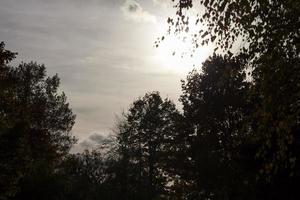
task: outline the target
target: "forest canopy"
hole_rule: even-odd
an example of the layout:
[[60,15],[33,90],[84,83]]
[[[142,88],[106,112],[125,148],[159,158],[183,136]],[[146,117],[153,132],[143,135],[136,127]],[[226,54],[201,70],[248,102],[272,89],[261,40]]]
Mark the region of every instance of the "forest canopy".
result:
[[[260,200],[295,200],[300,198],[298,187],[300,183],[300,51],[300,2],[287,0],[270,1],[266,0],[173,0],[176,7],[176,17],[167,19],[169,26],[169,34],[189,33],[190,20],[189,15],[193,9],[197,11],[196,25],[199,29],[198,33],[192,34],[194,49],[212,42],[216,48],[214,53],[198,68],[191,71],[181,83],[182,92],[179,99],[182,109],[176,108],[176,104],[168,98],[163,98],[158,91],[149,92],[135,99],[116,122],[114,131],[108,140],[95,149],[74,154],[69,152],[77,139],[70,133],[75,121],[75,117],[64,93],[59,90],[60,80],[57,75],[48,78],[45,66],[32,62],[12,66],[12,61],[16,58],[17,54],[5,48],[4,42],[0,43],[0,200],[35,199],[51,199],[158,200],[194,200],[198,199],[211,200],[255,199]],[[232,49],[240,42],[238,52]]]

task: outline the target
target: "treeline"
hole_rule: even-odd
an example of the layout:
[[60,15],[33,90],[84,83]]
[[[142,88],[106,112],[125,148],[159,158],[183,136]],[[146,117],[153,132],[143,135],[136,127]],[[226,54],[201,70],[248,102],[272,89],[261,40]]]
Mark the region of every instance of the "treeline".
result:
[[[254,70],[250,79],[245,69],[246,61],[244,56],[222,55],[213,55],[204,62],[201,70],[193,70],[182,83],[182,93],[179,99],[183,107],[180,112],[171,100],[161,98],[159,92],[150,92],[134,101],[128,110],[124,112],[116,123],[115,132],[107,142],[100,145],[98,149],[77,154],[70,154],[69,150],[76,140],[70,133],[75,117],[68,105],[64,93],[58,93],[59,79],[57,75],[47,78],[44,66],[33,63],[21,63],[17,68],[10,65],[16,54],[4,48],[4,43],[0,44],[0,79],[1,83],[0,138],[0,199],[97,199],[116,200],[192,199],[294,199],[299,199],[299,163],[300,139],[299,135],[300,111],[300,72],[299,57],[294,57],[292,62],[286,60],[283,68],[282,63],[272,62],[273,71],[262,66],[262,71]],[[265,80],[270,78],[270,84],[266,84]]]
[[[17,68],[10,65],[16,54],[4,48],[4,43],[0,44],[0,200],[37,199],[60,199],[148,200],[202,200],[254,200],[295,200],[300,199],[299,187],[300,183],[300,63],[300,28],[299,1],[233,0],[174,0],[177,10],[175,18],[168,18],[169,34],[189,33],[191,22],[188,13],[197,2],[205,8],[197,15],[196,24],[202,24],[199,32],[191,35],[195,48],[213,42],[220,53],[213,55],[205,61],[199,70],[192,70],[182,83],[182,93],[179,99],[183,109],[179,111],[171,100],[161,98],[159,92],[151,92],[133,102],[128,110],[124,112],[116,123],[115,132],[109,142],[101,144],[97,150],[70,155],[69,151],[76,140],[70,133],[75,117],[66,100],[66,96],[58,91],[59,81],[58,76],[46,77],[45,66],[34,63],[21,63]],[[241,41],[241,46],[235,54],[231,53],[232,47],[237,45],[236,41]],[[164,41],[163,36],[157,44]]]

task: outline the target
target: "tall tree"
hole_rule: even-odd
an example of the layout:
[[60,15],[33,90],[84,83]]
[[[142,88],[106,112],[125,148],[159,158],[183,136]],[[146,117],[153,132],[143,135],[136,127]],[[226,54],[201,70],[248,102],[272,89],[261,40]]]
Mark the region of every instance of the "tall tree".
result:
[[1,42],[0,49],[0,78],[1,84],[0,99],[0,142],[1,162],[0,160],[1,174],[1,190],[4,189],[1,196],[4,199],[14,195],[17,191],[11,192],[10,188],[17,187],[20,178],[23,177],[23,182],[26,178],[24,177],[28,175],[35,169],[35,164],[42,162],[46,162],[49,167],[54,166],[54,164],[67,154],[72,145],[76,141],[70,132],[74,122],[75,116],[67,103],[65,93],[58,93],[59,81],[58,76],[46,77],[46,71],[44,65],[39,65],[35,63],[22,63],[17,67],[10,66],[9,64],[15,57],[16,54],[4,49],[4,44]]
[[252,130],[259,145],[256,156],[261,162],[259,172],[259,176],[266,182],[267,186],[265,189],[266,199],[299,199],[299,193],[297,189],[300,179],[300,167],[299,163],[300,155],[299,147],[300,141],[299,135],[300,125],[299,121],[300,115],[299,98],[300,100],[300,58],[292,56],[287,59],[282,51],[273,51],[271,55],[262,55],[256,64],[260,66],[255,70],[253,75],[255,84],[252,90],[252,101],[256,103],[252,113]]
[[126,169],[129,169],[128,176],[127,178],[129,182],[134,181],[138,199],[155,199],[167,194],[166,193],[165,189],[167,178],[164,172],[164,163],[168,157],[166,154],[168,145],[175,134],[175,129],[174,122],[175,116],[180,115],[173,104],[169,99],[162,100],[158,92],[154,92],[152,93],[147,93],[144,97],[134,101],[128,112],[124,114],[125,120],[122,126],[122,131],[120,131],[119,138],[122,155],[122,158],[127,165]]
[[242,177],[242,171],[238,168],[239,146],[249,131],[245,128],[247,113],[247,94],[249,90],[249,83],[246,82],[246,76],[243,70],[244,61],[236,57],[221,56],[215,55],[203,63],[202,72],[192,71],[182,85],[183,93],[180,99],[183,104],[184,115],[191,124],[193,131],[189,136],[191,150],[189,156],[192,158],[190,163],[193,173],[193,175],[190,186],[194,188],[188,196],[189,199],[201,198],[208,199],[240,199],[238,186],[243,183],[241,179]]
[[[273,1],[257,0],[253,1],[247,0],[216,0],[177,0],[177,19],[168,19],[171,29],[175,26],[174,32],[178,33],[189,30],[191,22],[188,17],[188,10],[193,7],[197,9],[197,2],[201,5],[202,9],[198,9],[196,24],[201,24],[207,28],[202,29],[203,26],[199,26],[200,31],[191,35],[195,43],[195,47],[213,42],[216,46],[224,51],[232,50],[236,43],[241,47],[238,52],[249,60],[247,65],[252,71],[253,85],[251,98],[255,106],[251,109],[252,130],[259,145],[256,150],[256,158],[261,164],[260,169],[257,173],[269,189],[269,199],[281,198],[288,193],[290,199],[297,199],[296,185],[299,179],[299,161],[300,155],[298,151],[299,138],[296,133],[299,129],[299,108],[298,103],[300,90],[299,86],[300,40],[300,19],[299,15],[300,5],[298,1],[277,0]],[[281,188],[285,185],[284,189],[280,190],[275,188]]]

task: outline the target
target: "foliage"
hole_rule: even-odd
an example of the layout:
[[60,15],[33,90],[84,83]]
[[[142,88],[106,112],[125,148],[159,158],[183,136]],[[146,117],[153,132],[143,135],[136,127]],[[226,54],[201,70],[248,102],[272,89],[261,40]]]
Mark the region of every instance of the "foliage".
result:
[[68,153],[69,149],[76,140],[71,136],[70,131],[74,123],[75,116],[69,107],[64,93],[58,94],[59,79],[57,75],[50,77],[46,77],[46,71],[44,65],[39,65],[35,63],[22,63],[17,67],[13,67],[8,64],[14,59],[16,54],[4,49],[4,43],[0,44],[0,59],[1,63],[0,74],[1,79],[0,104],[0,129],[1,159],[0,164],[1,170],[1,175],[0,188],[4,188],[4,193],[1,192],[1,198],[5,199],[9,197],[14,196],[18,189],[18,183],[21,178],[27,175],[30,169],[40,162],[47,162],[48,166],[52,166]]
[[[175,18],[169,18],[168,22],[173,33],[178,34],[189,31],[189,27],[193,25],[188,15],[191,10],[198,12],[196,24],[199,28],[199,32],[190,34],[196,48],[211,42],[216,45],[215,51],[219,48],[231,56],[230,51],[235,51],[236,55],[245,59],[244,68],[252,71],[251,78],[252,87],[249,96],[252,105],[249,118],[250,122],[249,127],[253,135],[251,139],[257,145],[255,157],[260,166],[256,173],[260,180],[270,188],[276,188],[286,184],[290,184],[290,189],[282,190],[291,193],[291,199],[296,192],[293,188],[299,177],[298,163],[299,155],[298,149],[299,139],[296,133],[299,129],[299,108],[298,103],[300,90],[299,85],[299,54],[300,6],[299,2],[284,0],[267,1],[263,0],[248,1],[248,0],[229,1],[219,0],[176,0],[177,13]],[[273,193],[273,199],[283,197]]]
[[243,184],[243,180],[248,180],[238,163],[240,146],[244,139],[249,133],[246,126],[246,122],[248,110],[247,94],[249,91],[249,84],[245,80],[246,76],[243,70],[243,60],[236,58],[224,57],[215,55],[203,63],[202,72],[192,71],[182,85],[183,91],[182,99],[184,115],[194,128],[189,140],[191,148],[191,162],[193,174],[192,181],[197,192],[193,194],[188,194],[194,198],[212,198],[211,195],[216,199],[233,199],[234,195],[239,199],[238,193]]
[[299,34],[300,20],[299,15],[300,7],[300,3],[296,1],[284,0],[266,1],[268,0],[256,0],[254,1],[246,0],[176,0],[177,13],[177,18],[167,20],[171,27],[175,27],[174,32],[179,33],[190,29],[186,29],[191,25],[190,19],[186,11],[191,10],[194,6],[198,14],[196,20],[196,25],[203,25],[208,29],[203,29],[199,28],[199,32],[190,36],[195,39],[195,46],[207,44],[210,42],[216,42],[217,46],[225,50],[230,50],[238,38],[243,38],[244,44],[240,47],[252,58],[258,54],[263,54],[278,49],[284,50],[287,54],[292,52],[295,56],[299,54]]
[[144,97],[134,101],[128,112],[124,114],[124,120],[119,127],[119,138],[121,158],[124,165],[124,170],[128,170],[124,174],[124,179],[128,181],[125,185],[131,183],[134,188],[125,189],[130,191],[137,194],[128,199],[155,199],[162,195],[166,195],[166,191],[165,187],[168,181],[168,177],[165,170],[166,162],[168,161],[170,148],[174,147],[172,143],[176,134],[175,121],[179,114],[174,105],[169,99],[162,100],[158,92],[154,92],[152,93],[147,93]]
[[[71,154],[67,153],[76,140],[70,134],[75,118],[66,100],[65,94],[59,92],[59,76],[47,77],[45,67],[36,63],[23,63],[14,68],[10,64],[17,54],[5,49],[4,42],[0,44],[0,199],[100,199],[113,200],[117,199],[132,200],[184,199],[188,200],[201,199],[251,199],[278,200],[282,199],[295,200],[300,198],[298,187],[300,181],[299,152],[300,136],[300,64],[299,55],[300,5],[299,1],[283,0],[227,0],[173,0],[176,4],[176,18],[168,18],[170,33],[179,34],[183,32],[189,33],[191,24],[189,13],[192,9],[199,11],[195,22],[200,31],[190,34],[196,48],[211,42],[223,51],[222,55],[213,55],[204,62],[201,71],[193,70],[182,83],[182,113],[177,110],[175,104],[168,99],[162,99],[159,92],[148,93],[134,101],[127,112],[123,113],[113,137],[109,138],[96,151]],[[239,51],[231,53],[240,44]]]

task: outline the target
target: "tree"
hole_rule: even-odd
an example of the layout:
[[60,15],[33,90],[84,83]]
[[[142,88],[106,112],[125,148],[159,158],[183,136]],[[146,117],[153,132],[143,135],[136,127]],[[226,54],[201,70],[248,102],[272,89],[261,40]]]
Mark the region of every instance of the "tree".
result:
[[10,66],[9,63],[14,59],[16,54],[4,49],[4,43],[1,43],[0,48],[0,78],[1,84],[0,99],[0,142],[1,162],[0,160],[1,175],[0,188],[5,190],[1,194],[1,199],[6,199],[15,195],[19,187],[20,177],[25,185],[26,178],[39,167],[34,165],[43,162],[47,163],[47,167],[53,167],[61,158],[67,154],[69,150],[76,140],[70,133],[72,127],[74,123],[75,116],[67,103],[65,93],[58,93],[59,81],[58,76],[46,77],[46,73],[45,66],[34,63],[22,63],[17,67]]
[[[195,40],[195,46],[207,44],[210,42],[216,42],[217,46],[225,50],[230,50],[235,42],[239,38],[243,38],[245,42],[242,46],[243,51],[248,53],[251,59],[257,55],[271,52],[277,49],[285,50],[286,54],[293,53],[296,57],[299,53],[299,35],[300,20],[299,16],[300,2],[285,0],[277,0],[273,1],[259,0],[252,1],[248,0],[176,0],[177,13],[177,18],[173,19],[169,18],[168,21],[170,28],[175,27],[174,32],[179,33],[183,31],[188,31],[187,27],[191,25],[190,19],[187,11],[193,7],[198,11],[196,25],[202,24],[208,29],[204,30],[199,27],[199,33],[192,33]],[[201,7],[198,7],[198,2]]]
[[176,116],[180,115],[176,109],[174,104],[168,99],[162,100],[158,92],[151,93],[147,93],[144,97],[134,101],[128,112],[124,116],[124,120],[120,127],[119,138],[121,157],[125,169],[129,170],[123,174],[125,174],[124,180],[126,180],[129,186],[133,186],[133,188],[127,188],[127,192],[136,193],[136,196],[130,198],[133,199],[151,199],[162,198],[167,195],[166,190],[165,190],[168,178],[165,174],[165,164],[170,156],[168,153],[170,152],[170,145],[176,135],[174,123]]
[[[252,130],[258,145],[256,157],[261,163],[258,174],[264,181],[267,186],[264,192],[269,195],[264,199],[298,199],[299,195],[297,188],[300,180],[300,176],[299,157],[300,159],[299,145],[300,139],[298,133],[300,129],[300,125],[299,121],[300,113],[299,101],[300,97],[300,61],[299,57],[293,57],[282,59],[285,57],[283,52],[278,51],[274,51],[271,56],[267,55],[262,55],[259,69],[254,71],[254,86],[252,89],[252,101],[256,103],[252,113]],[[268,63],[268,65],[261,65],[261,63]]]
[[[300,2],[281,0],[271,1],[259,0],[251,1],[247,0],[229,1],[220,0],[216,1],[210,0],[177,0],[177,19],[168,19],[170,30],[174,27],[175,34],[185,31],[189,31],[190,21],[187,13],[192,7],[197,9],[196,2],[202,6],[197,16],[196,24],[200,23],[206,27],[195,34],[191,35],[195,43],[195,48],[212,42],[216,44],[216,49],[220,48],[224,51],[230,51],[240,42],[240,50],[236,53],[247,59],[246,66],[253,72],[251,76],[253,85],[251,95],[251,99],[254,106],[251,111],[251,117],[252,121],[251,130],[258,145],[256,152],[256,159],[261,165],[257,173],[269,190],[269,199],[287,197],[283,194],[289,193],[291,199],[297,199],[297,193],[295,188],[299,179],[299,154],[298,150],[299,138],[296,133],[299,129],[299,108],[298,104],[299,94],[299,73],[300,21],[299,14]],[[276,190],[284,185],[288,186],[281,190]],[[272,193],[271,190],[283,193]]]
[[[4,138],[7,134],[7,123],[4,119],[4,114],[3,109],[6,104],[4,96],[10,94],[6,92],[10,81],[8,74],[9,68],[8,63],[14,59],[16,55],[16,53],[10,51],[5,49],[5,45],[2,41],[0,44],[0,97],[1,95],[0,102],[0,133],[1,149],[0,156],[1,154],[0,172],[1,170],[0,177],[0,184],[1,192],[0,198],[5,199],[10,196],[13,196],[17,191],[17,187],[14,185],[17,183],[21,176],[18,172],[22,170],[24,161],[22,156],[18,158],[15,156],[11,158],[11,154],[7,154],[7,151],[11,149],[17,149],[17,142],[13,143],[9,141],[15,141],[13,134],[11,134],[11,138]],[[9,165],[14,164],[16,168],[12,169]],[[6,181],[10,179],[10,182]],[[3,161],[8,161],[6,162]]]
[[114,166],[110,164],[108,159],[104,158],[104,154],[99,151],[94,150],[90,152],[86,151],[82,153],[68,155],[59,168],[58,174],[64,178],[68,189],[63,193],[64,199],[83,199],[92,200],[101,198],[106,199],[117,199],[116,196],[120,192],[114,190],[114,185],[111,185],[110,182],[113,178],[114,174],[110,172]]
[[246,82],[246,75],[243,69],[243,60],[237,57],[232,57],[214,55],[203,63],[202,74],[195,70],[188,75],[187,81],[183,81],[182,85],[183,93],[180,99],[183,104],[184,115],[190,123],[193,128],[193,132],[188,135],[189,139],[190,152],[189,156],[191,159],[190,163],[193,176],[190,181],[189,187],[193,188],[188,197],[190,199],[197,199],[201,198],[208,199],[246,199],[250,197],[242,196],[241,190],[246,188],[245,182],[248,181],[243,170],[239,165],[240,156],[239,149],[244,139],[249,133],[247,129],[247,117],[249,104],[247,100],[247,96],[250,84]]

